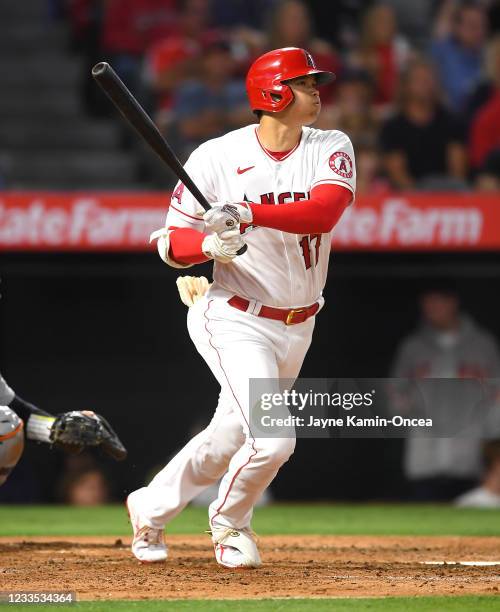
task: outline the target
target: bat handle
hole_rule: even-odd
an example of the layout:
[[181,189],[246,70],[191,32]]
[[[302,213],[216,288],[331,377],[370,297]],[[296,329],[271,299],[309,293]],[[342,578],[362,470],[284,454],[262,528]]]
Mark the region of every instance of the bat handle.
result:
[[242,255],[247,251],[248,247],[245,243],[237,252],[238,257],[239,256]]

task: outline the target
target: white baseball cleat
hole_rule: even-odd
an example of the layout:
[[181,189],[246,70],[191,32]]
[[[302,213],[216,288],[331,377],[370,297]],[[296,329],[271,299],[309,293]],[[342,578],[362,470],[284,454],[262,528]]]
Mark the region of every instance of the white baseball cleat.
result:
[[164,530],[151,527],[141,522],[140,518],[134,506],[134,492],[128,496],[126,503],[133,530],[133,539],[131,547],[131,551],[137,559],[143,563],[149,563],[162,562],[166,560],[168,555],[168,550],[165,541]]
[[221,566],[232,569],[241,568],[256,568],[261,566],[262,562],[256,544],[256,536],[250,528],[238,529],[215,524],[211,531],[216,560]]

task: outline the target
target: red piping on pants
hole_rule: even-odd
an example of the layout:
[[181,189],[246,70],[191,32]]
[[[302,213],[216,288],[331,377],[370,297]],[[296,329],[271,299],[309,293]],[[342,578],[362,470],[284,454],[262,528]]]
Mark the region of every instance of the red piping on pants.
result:
[[253,453],[249,456],[248,460],[237,470],[229,486],[224,499],[220,506],[217,508],[216,512],[210,519],[210,524],[212,524],[217,515],[219,515],[222,508],[226,502],[230,492],[238,475],[239,475],[243,468],[246,467],[258,452],[255,446],[255,439],[251,432],[249,424],[231,385],[228,376],[223,367],[219,351],[212,342],[212,334],[207,326],[208,319],[207,314],[213,299],[208,301],[208,304],[204,314],[206,320],[205,325],[205,329],[209,335],[209,343],[216,352],[219,362],[220,367],[225,377],[234,398],[239,408],[245,422],[248,428],[249,434],[252,439],[252,449]]

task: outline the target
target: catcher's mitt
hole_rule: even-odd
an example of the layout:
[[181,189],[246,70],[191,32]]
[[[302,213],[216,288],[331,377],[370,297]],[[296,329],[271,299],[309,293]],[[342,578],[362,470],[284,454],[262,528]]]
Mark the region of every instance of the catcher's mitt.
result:
[[50,442],[68,452],[78,453],[87,447],[100,447],[108,454],[116,460],[120,461],[126,458],[127,452],[117,435],[104,417],[94,413],[90,416],[79,411],[72,411],[57,415],[50,432]]

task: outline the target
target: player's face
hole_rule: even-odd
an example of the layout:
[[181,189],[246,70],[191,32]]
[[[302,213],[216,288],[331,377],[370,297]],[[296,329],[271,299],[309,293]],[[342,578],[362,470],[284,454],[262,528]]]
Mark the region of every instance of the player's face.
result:
[[317,86],[316,77],[309,75],[287,81],[287,85],[291,88],[294,95],[294,102],[283,112],[287,114],[287,120],[291,121],[299,125],[309,125],[315,122],[318,117],[321,110],[321,103]]

